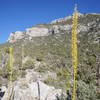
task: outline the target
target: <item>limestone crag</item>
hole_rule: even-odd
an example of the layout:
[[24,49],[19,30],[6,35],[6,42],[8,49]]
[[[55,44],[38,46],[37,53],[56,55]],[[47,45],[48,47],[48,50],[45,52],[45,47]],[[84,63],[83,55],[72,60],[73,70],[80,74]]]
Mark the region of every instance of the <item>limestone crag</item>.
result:
[[[30,28],[27,28],[25,32],[18,31],[11,33],[8,39],[9,44],[10,43],[13,43],[19,40],[24,39],[22,40],[27,40],[31,41],[33,37],[37,37],[46,36],[59,33],[63,33],[67,32],[70,33],[71,31],[71,27],[73,26],[65,21],[71,20],[70,21],[71,23],[72,17],[73,16],[69,16],[67,17],[58,19],[51,22],[45,25],[46,24],[41,25],[43,24],[39,25],[37,25]],[[79,23],[78,26],[78,33],[81,32],[88,31],[89,28],[94,22],[90,23],[87,24],[89,25]],[[79,13],[79,18],[81,18],[81,19],[86,16],[86,15]],[[61,24],[61,23],[65,23],[63,24]],[[59,23],[60,23],[59,25],[58,23]]]
[[42,28],[34,27],[32,28],[27,28],[25,32],[18,31],[11,33],[9,37],[8,42],[12,43],[22,39],[28,38],[30,41],[32,37],[44,36],[48,36],[48,29],[46,28]]
[[9,37],[8,40],[8,42],[12,43],[17,41],[18,40],[23,39],[25,36],[25,32],[17,31],[16,32],[12,32]]
[[48,34],[48,29],[47,28],[43,28],[33,27],[34,28],[30,28],[26,29],[26,35],[28,35],[32,37],[43,36],[47,36]]

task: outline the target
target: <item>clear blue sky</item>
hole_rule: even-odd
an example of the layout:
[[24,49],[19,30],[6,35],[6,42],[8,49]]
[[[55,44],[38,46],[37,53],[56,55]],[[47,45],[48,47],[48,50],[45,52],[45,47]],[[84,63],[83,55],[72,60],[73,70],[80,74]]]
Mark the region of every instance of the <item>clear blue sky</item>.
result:
[[[18,30],[25,30],[25,28],[29,27],[35,24],[50,22],[52,20],[59,18],[64,17],[68,15],[72,14],[74,5],[74,0],[0,0],[0,43],[2,43],[6,41],[10,33],[10,32],[14,32]],[[76,0],[78,1],[78,5],[79,11],[83,13],[86,12],[100,12],[100,0]]]

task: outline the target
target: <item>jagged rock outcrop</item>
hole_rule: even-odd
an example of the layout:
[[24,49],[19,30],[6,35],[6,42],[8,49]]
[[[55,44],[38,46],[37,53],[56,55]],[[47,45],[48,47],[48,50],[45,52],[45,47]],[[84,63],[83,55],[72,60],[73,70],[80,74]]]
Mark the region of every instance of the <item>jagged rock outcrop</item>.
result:
[[48,36],[48,28],[43,28],[33,27],[31,28],[27,28],[25,32],[18,31],[11,33],[9,37],[8,42],[13,43],[19,40],[23,39],[27,39],[27,37],[30,41],[32,38],[33,37],[46,36]]
[[56,34],[62,32],[60,31],[65,31],[70,32],[71,30],[71,25],[52,25],[49,29],[50,34]]
[[[70,20],[71,23],[72,16],[67,16],[69,17],[62,18],[55,20],[50,23],[48,23],[48,27],[44,24],[45,25],[40,25],[34,26],[30,28],[27,28],[25,32],[17,31],[10,34],[8,41],[9,43],[13,43],[17,41],[22,39],[31,41],[33,37],[47,36],[50,35],[59,33],[63,32],[64,34],[65,32],[70,33],[71,31],[71,29],[72,25],[67,23],[66,21]],[[93,24],[91,23],[89,24],[88,22],[88,25],[83,24],[79,23],[78,28],[78,33],[81,32],[82,32],[88,31],[89,27]],[[79,13],[79,19],[85,17],[86,15]],[[64,25],[62,24],[57,24],[60,23],[64,23]]]
[[[49,30],[50,34],[56,34],[61,32],[65,32],[70,33],[71,31],[72,25],[52,25],[52,26]],[[89,30],[89,27],[85,25],[78,24],[78,34],[80,32],[84,32]]]
[[8,39],[8,42],[12,43],[17,41],[18,40],[23,39],[25,36],[25,32],[17,31],[12,33],[11,33]]

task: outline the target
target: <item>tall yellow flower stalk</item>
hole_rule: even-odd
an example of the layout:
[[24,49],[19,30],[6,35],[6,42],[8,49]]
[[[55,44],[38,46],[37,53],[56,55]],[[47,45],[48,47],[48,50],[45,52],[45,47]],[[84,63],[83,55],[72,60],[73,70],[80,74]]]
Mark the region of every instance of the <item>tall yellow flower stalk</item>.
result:
[[73,87],[72,96],[72,100],[75,100],[76,98],[76,84],[77,86],[76,82],[77,68],[78,59],[77,58],[77,28],[78,20],[78,16],[77,5],[74,10],[73,16],[72,21],[73,19],[72,30],[72,59],[73,73]]
[[13,58],[12,55],[13,57],[12,51],[13,53],[13,50],[10,46],[9,50],[10,56],[9,55],[9,60],[8,73],[9,73],[8,80],[9,81],[8,86],[8,96],[7,100],[11,99],[10,98],[12,87],[12,78],[13,66],[13,60],[12,62]]

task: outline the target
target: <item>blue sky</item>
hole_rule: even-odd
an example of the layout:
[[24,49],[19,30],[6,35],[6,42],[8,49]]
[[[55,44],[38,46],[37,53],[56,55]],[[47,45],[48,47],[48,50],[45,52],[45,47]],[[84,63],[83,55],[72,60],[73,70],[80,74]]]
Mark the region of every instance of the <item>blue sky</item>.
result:
[[[49,22],[55,19],[67,16],[68,15],[72,14],[74,5],[74,0],[0,0],[0,43],[4,43],[7,39],[10,33],[10,32],[14,32],[18,30],[25,30],[25,28],[29,27],[35,24],[37,24]],[[100,0],[77,0],[78,2],[78,7],[79,11],[83,13],[90,12],[100,12]]]

